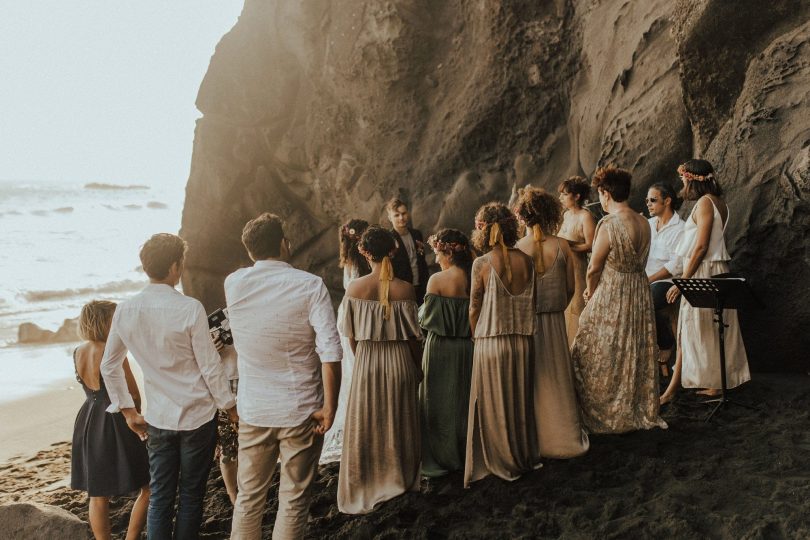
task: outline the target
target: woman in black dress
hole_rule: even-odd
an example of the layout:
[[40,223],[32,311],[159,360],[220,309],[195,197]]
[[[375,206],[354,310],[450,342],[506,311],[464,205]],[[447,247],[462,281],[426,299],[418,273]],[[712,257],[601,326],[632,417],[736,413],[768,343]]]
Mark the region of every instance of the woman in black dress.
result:
[[[127,540],[139,538],[146,521],[149,496],[149,467],[145,444],[129,428],[121,413],[106,413],[110,401],[99,369],[116,304],[105,301],[93,301],[82,307],[78,331],[85,342],[74,351],[74,362],[77,380],[82,385],[87,397],[76,418],[72,445],[71,488],[89,492],[89,520],[95,539],[110,539],[109,501],[111,496],[125,495],[140,490],[133,507],[126,536]],[[126,359],[124,367],[129,389],[140,412],[140,401],[138,389]]]

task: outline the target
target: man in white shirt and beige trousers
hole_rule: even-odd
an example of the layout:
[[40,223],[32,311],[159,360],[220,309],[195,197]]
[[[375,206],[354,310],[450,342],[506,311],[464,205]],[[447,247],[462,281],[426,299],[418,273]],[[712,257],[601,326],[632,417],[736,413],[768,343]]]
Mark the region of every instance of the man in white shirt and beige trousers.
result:
[[307,522],[312,482],[315,478],[324,435],[333,423],[340,383],[342,352],[333,310],[327,289],[320,277],[294,268],[289,264],[290,244],[284,236],[282,220],[276,215],[265,213],[246,224],[242,236],[242,241],[255,265],[232,272],[225,280],[225,292],[231,328],[237,353],[240,378],[238,393],[238,409],[240,417],[238,461],[238,493],[234,509],[231,539],[259,539],[267,492],[279,458],[281,468],[278,510],[272,536],[274,540],[303,538]]
[[[177,539],[198,539],[208,474],[213,460],[216,438],[216,413],[218,408],[227,411],[232,422],[237,422],[235,401],[218,354],[211,340],[205,310],[198,300],[186,296],[175,289],[182,275],[186,244],[179,236],[164,233],[152,236],[141,249],[140,258],[150,283],[143,291],[118,306],[115,312],[100,368],[111,402],[108,412],[121,411],[131,429],[146,441],[149,458],[151,492],[147,517],[147,535],[150,540]],[[123,364],[128,349],[143,371],[147,409],[144,417],[136,410],[125,379]],[[175,524],[175,501],[179,492]]]

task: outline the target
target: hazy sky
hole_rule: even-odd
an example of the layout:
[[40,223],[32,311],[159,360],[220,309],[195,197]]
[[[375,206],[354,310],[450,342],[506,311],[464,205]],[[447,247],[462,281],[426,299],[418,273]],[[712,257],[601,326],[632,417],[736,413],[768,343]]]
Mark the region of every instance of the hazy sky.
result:
[[235,24],[243,5],[241,0],[0,0],[0,179],[8,179],[161,184],[187,181],[195,121],[200,115],[193,103],[217,41]]

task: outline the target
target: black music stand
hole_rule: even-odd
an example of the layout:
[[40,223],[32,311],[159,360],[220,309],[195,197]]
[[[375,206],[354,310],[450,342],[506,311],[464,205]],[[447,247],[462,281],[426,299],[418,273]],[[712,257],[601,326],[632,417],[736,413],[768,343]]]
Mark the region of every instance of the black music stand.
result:
[[724,338],[725,329],[729,326],[723,321],[723,309],[761,309],[765,306],[755,295],[744,278],[730,274],[721,274],[708,278],[672,279],[675,284],[692,307],[712,309],[714,313],[714,321],[718,326],[720,357],[721,381],[721,394],[719,398],[707,400],[703,403],[717,403],[706,417],[704,422],[709,422],[716,412],[726,403],[731,403],[754,410],[754,407],[727,398],[726,365]]

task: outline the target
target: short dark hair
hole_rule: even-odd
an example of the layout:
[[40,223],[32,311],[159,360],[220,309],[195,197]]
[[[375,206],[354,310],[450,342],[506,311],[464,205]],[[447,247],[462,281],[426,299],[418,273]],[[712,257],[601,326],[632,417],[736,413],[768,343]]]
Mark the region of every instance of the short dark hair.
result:
[[359,243],[359,247],[370,256],[373,261],[378,262],[382,260],[384,256],[389,256],[396,249],[397,245],[395,238],[390,231],[378,226],[369,226],[362,235]]
[[280,256],[280,243],[284,237],[283,226],[283,221],[278,215],[265,212],[247,223],[243,229],[241,240],[243,244],[254,261],[262,260]]
[[408,209],[408,205],[402,200],[396,197],[393,197],[386,203],[385,208],[387,212],[393,212],[397,210],[400,206],[404,206]]
[[508,247],[513,247],[518,239],[518,224],[517,219],[514,214],[506,205],[496,202],[491,202],[480,207],[475,216],[476,224],[481,223],[483,228],[474,231],[471,239],[474,247],[479,253],[486,253],[492,249],[489,243],[491,226],[497,222],[500,227],[504,244]]
[[597,190],[601,190],[609,193],[614,201],[618,202],[622,202],[628,199],[630,192],[632,177],[631,173],[624,169],[610,165],[598,169],[594,175],[592,184]]
[[691,159],[678,167],[678,172],[681,176],[685,173],[703,178],[701,181],[694,180],[686,182],[680,194],[685,200],[697,200],[708,193],[720,197],[723,192],[719,184],[713,167],[709,161],[701,159]]
[[171,266],[175,263],[181,264],[184,259],[187,248],[187,244],[183,239],[176,235],[167,233],[158,233],[149,238],[141,248],[139,255],[145,273],[152,279],[162,280],[168,276]]
[[574,195],[579,195],[577,202],[578,206],[582,206],[588,198],[589,200],[591,189],[587,180],[580,176],[572,176],[559,184],[558,188],[558,192],[563,193],[568,193]]
[[663,199],[670,198],[671,200],[671,205],[673,210],[676,211],[681,207],[683,201],[676,193],[673,187],[669,183],[659,182],[651,185],[648,189],[654,189],[658,191]]
[[542,231],[546,234],[552,235],[556,234],[563,220],[563,208],[558,198],[554,196],[542,189],[529,186],[519,191],[517,213],[526,223],[530,227],[536,224],[540,226]]

